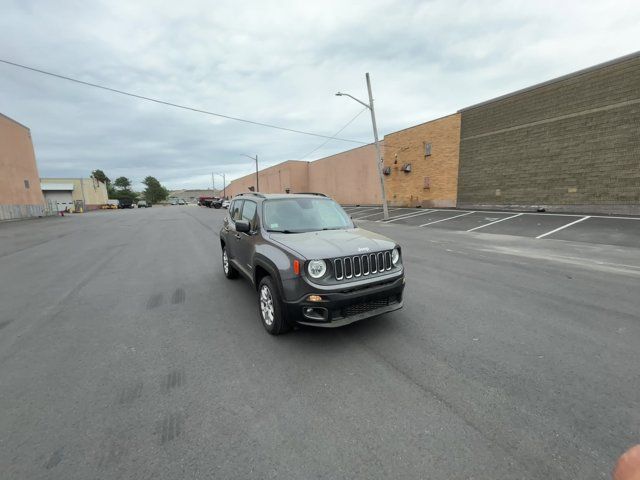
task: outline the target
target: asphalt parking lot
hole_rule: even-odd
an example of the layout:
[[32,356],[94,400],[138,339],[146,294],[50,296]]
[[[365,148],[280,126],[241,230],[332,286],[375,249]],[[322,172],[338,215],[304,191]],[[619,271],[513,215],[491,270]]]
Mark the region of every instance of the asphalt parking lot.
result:
[[[403,310],[334,330],[303,328],[281,337],[267,336],[258,320],[256,294],[247,281],[223,278],[217,234],[225,211],[179,206],[139,210],[109,211],[0,224],[0,478],[21,479],[219,478],[280,479],[607,479],[618,455],[640,439],[640,249],[621,243],[631,235],[625,231],[615,245],[587,238],[536,237],[561,226],[566,216],[539,227],[535,217],[514,235],[485,228],[466,232],[507,214],[479,213],[441,221],[466,212],[431,212],[386,223],[363,219],[361,226],[386,234],[402,244],[407,280]],[[558,232],[567,234],[590,219]]]
[[475,232],[536,238],[541,238],[613,245],[628,246],[640,248],[640,217],[556,214],[550,213],[518,212],[484,211],[441,209],[389,208],[389,219],[384,221],[381,207],[361,207],[345,206],[346,211],[357,221],[392,223],[400,225],[409,225],[421,228],[451,230],[470,233]]

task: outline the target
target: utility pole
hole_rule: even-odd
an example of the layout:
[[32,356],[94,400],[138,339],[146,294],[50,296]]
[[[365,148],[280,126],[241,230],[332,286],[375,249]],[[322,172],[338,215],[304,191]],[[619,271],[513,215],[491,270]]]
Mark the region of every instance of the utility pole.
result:
[[379,143],[377,126],[374,107],[374,103],[369,73],[367,71],[366,77],[369,99],[369,107],[371,115],[374,136],[377,159],[378,170],[381,187],[381,191],[383,207],[383,215],[385,220],[389,218],[383,172],[383,161]]
[[387,201],[384,183],[383,166],[383,161],[379,142],[377,126],[374,107],[370,77],[369,73],[366,73],[366,78],[369,100],[368,104],[356,98],[349,94],[340,92],[336,93],[336,96],[347,96],[361,104],[370,110],[375,144],[377,165],[380,182],[383,211],[383,216],[385,220],[389,218]]
[[211,175],[212,183],[212,189],[214,192],[215,188],[214,174],[212,171]]

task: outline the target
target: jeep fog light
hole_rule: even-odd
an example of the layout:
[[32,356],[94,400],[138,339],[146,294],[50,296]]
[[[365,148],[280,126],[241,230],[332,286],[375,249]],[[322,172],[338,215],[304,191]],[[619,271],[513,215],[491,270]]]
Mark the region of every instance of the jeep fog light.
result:
[[322,301],[322,297],[318,295],[309,295],[308,298],[309,301],[314,302],[318,302]]
[[393,265],[396,265],[398,262],[400,258],[399,250],[396,248],[394,248],[391,255]]
[[311,260],[308,264],[308,271],[309,275],[313,278],[321,278],[325,274],[327,269],[326,264],[323,260]]

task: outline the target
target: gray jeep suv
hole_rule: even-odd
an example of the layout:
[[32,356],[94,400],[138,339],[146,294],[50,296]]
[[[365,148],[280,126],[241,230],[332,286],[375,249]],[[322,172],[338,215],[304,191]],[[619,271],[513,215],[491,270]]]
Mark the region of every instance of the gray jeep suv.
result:
[[240,272],[253,283],[258,293],[260,318],[266,330],[275,335],[285,332],[296,323],[324,327],[335,327],[402,308],[405,279],[400,247],[393,241],[381,235],[358,228],[338,203],[320,194],[272,194],[248,193],[235,196],[224,219],[220,235],[223,268],[226,278],[236,278]]

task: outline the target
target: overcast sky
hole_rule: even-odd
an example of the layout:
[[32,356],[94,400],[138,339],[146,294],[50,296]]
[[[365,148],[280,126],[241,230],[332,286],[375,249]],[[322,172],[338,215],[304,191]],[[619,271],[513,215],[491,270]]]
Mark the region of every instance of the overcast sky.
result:
[[[362,109],[359,104],[333,93],[341,90],[366,100],[365,71],[371,74],[381,135],[454,112],[468,105],[639,50],[640,1],[618,1],[377,1],[188,1],[65,1],[0,0],[0,58],[155,98],[256,121],[332,136]],[[241,155],[257,153],[264,167],[291,159],[312,160],[352,148],[358,144],[334,140],[310,155],[325,140],[235,122],[126,97],[0,64],[0,111],[31,128],[41,177],[86,176],[95,168],[103,169],[112,180],[124,174],[138,184],[146,175],[153,175],[169,188],[205,188],[211,185],[211,172],[226,172],[228,180],[252,172],[252,161]],[[341,133],[341,137],[364,142],[372,141],[370,118],[366,111]]]

